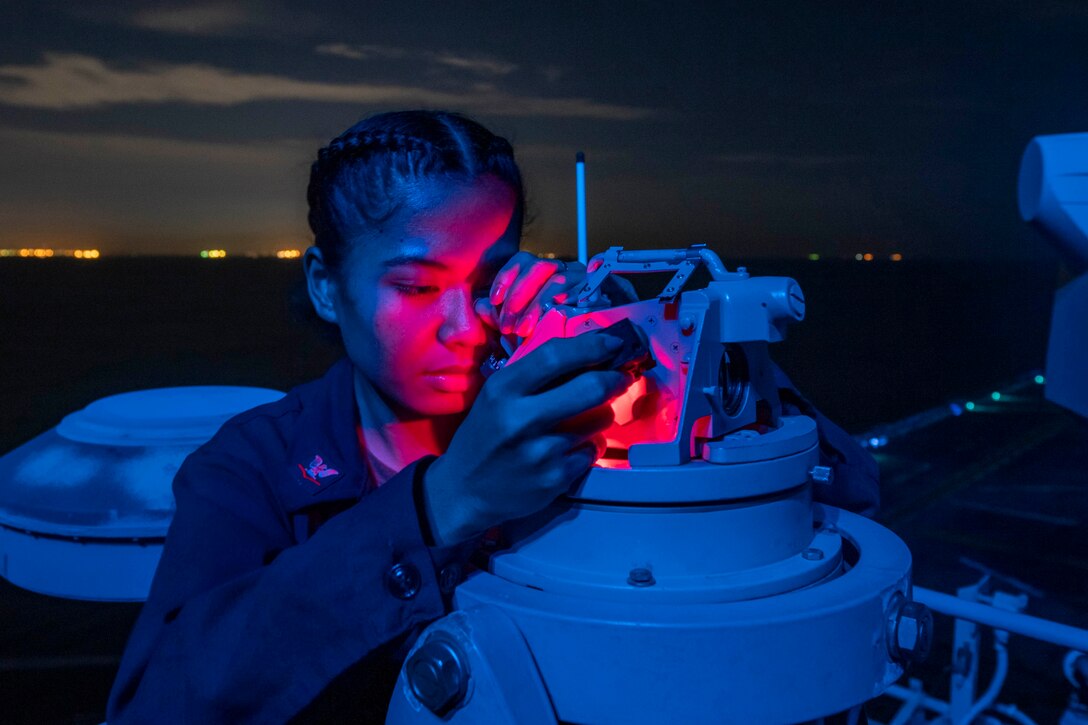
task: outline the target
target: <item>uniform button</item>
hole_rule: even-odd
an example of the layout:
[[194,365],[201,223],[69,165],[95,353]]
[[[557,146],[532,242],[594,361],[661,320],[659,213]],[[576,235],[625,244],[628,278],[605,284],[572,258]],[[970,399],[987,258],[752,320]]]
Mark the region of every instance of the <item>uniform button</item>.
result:
[[447,594],[453,591],[462,579],[462,568],[459,563],[454,562],[442,568],[439,574],[439,585],[442,592]]
[[396,563],[388,570],[385,577],[385,583],[391,594],[399,599],[405,600],[410,599],[418,593],[421,583],[421,576],[419,571],[412,563]]

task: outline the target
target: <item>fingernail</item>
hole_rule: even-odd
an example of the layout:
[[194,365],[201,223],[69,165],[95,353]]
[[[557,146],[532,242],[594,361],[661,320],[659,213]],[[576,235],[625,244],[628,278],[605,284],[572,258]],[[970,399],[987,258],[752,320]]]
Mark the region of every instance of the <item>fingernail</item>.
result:
[[605,346],[610,351],[615,351],[620,349],[624,344],[624,340],[615,336],[604,334]]
[[523,337],[527,336],[531,331],[531,320],[527,319],[524,319],[517,325],[516,332],[517,335]]
[[494,289],[491,293],[489,297],[490,302],[494,305],[499,304],[505,291],[504,287],[500,285]]

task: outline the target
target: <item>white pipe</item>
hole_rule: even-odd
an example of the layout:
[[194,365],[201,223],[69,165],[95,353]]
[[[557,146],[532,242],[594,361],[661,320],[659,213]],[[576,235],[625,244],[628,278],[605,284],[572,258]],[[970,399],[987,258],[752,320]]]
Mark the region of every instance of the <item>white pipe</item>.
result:
[[992,709],[1002,715],[1022,725],[1038,725],[1031,718],[1021,711],[1014,705],[995,704]]
[[926,695],[920,692],[916,692],[911,698],[905,701],[888,725],[906,725],[915,721],[917,712],[921,706],[919,700]]
[[578,261],[583,265],[587,264],[588,259],[587,236],[586,203],[585,170],[585,157],[583,152],[578,152],[576,156],[576,187],[577,219]]
[[914,690],[897,684],[893,684],[885,691],[885,695],[893,696],[907,702],[914,702],[919,706],[936,714],[943,715],[947,713],[949,709],[949,704],[944,701],[926,694],[919,690]]
[[1008,668],[1008,654],[1003,640],[1007,638],[1007,634],[1001,631],[995,631],[994,648],[996,659],[995,669],[989,685],[983,695],[973,705],[966,715],[959,721],[958,725],[969,725],[995,702],[1006,677]]
[[974,622],[1034,639],[1082,651],[1088,651],[1088,630],[1081,629],[1039,618],[1002,609],[988,605],[970,601],[935,591],[916,586],[912,588],[914,600],[922,603],[934,611],[960,619]]

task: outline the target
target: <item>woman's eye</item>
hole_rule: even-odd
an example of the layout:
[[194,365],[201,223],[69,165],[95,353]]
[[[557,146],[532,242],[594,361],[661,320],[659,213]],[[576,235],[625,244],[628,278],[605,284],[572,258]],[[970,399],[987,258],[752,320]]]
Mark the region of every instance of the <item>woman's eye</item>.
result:
[[393,287],[401,294],[408,296],[414,296],[430,294],[436,292],[438,288],[432,285],[418,285],[394,284]]

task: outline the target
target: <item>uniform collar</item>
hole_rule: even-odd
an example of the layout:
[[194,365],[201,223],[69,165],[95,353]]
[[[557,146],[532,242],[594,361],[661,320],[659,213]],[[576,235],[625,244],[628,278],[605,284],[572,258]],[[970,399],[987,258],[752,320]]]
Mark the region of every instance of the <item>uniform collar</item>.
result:
[[282,487],[282,502],[289,515],[302,509],[334,501],[353,500],[360,498],[367,486],[368,472],[356,431],[358,415],[354,391],[354,368],[346,356],[333,365],[323,377],[296,389],[300,410],[287,449],[287,460],[283,463],[288,483]]

